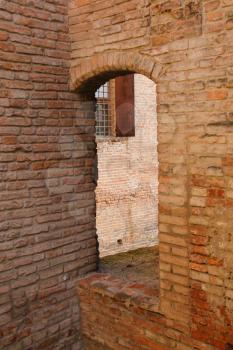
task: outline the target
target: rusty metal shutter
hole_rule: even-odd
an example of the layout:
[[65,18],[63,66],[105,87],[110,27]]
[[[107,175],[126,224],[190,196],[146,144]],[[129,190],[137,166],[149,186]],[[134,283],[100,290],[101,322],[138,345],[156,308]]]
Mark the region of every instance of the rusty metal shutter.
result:
[[134,74],[131,74],[115,78],[115,97],[116,119],[116,136],[120,137],[124,137],[135,136],[135,118],[134,95]]

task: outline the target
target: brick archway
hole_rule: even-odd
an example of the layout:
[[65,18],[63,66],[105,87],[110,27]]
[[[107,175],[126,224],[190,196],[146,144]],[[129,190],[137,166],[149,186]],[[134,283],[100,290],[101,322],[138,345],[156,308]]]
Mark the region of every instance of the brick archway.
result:
[[[94,102],[94,94],[99,87],[107,81],[114,78],[125,74],[132,73],[140,74],[150,79],[155,83],[159,84],[159,80],[165,74],[165,66],[158,62],[153,58],[147,55],[133,52],[128,52],[118,51],[116,52],[109,52],[96,55],[86,60],[82,60],[81,63],[71,67],[70,72],[70,89],[81,94],[81,99],[85,101],[87,96],[90,101]],[[160,310],[161,313],[165,314],[166,312],[159,297],[160,289],[158,289],[152,297],[150,301],[154,305],[150,307],[157,311]],[[93,109],[91,112],[93,118]],[[158,280],[161,280],[160,275]]]
[[163,72],[163,66],[152,58],[148,56],[133,52],[129,53],[119,51],[112,53],[107,53],[93,56],[92,58],[82,63],[71,68],[70,77],[71,77],[70,84],[71,90],[76,90],[85,93],[88,89],[88,93],[93,92],[103,83],[107,80],[115,77],[115,76],[129,72],[133,72],[145,75],[146,76],[156,82],[158,78]]

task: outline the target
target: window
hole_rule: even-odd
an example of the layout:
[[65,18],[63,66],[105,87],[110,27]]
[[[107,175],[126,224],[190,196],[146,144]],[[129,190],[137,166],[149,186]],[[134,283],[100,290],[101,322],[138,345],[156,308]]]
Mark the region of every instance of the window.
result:
[[127,74],[129,75],[121,76],[108,82],[101,86],[96,92],[95,96],[97,100],[96,109],[96,135],[102,137],[109,136],[126,137],[135,136],[135,119],[134,92],[134,74]]
[[95,96],[97,100],[96,111],[96,135],[99,136],[111,136],[112,122],[113,113],[111,104],[110,83],[111,82],[107,82],[99,88],[96,92]]

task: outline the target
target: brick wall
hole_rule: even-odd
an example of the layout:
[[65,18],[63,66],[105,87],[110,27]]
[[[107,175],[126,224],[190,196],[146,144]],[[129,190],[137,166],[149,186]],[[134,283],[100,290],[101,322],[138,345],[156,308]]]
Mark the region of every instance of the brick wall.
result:
[[[232,84],[232,66],[233,4],[232,0],[187,0],[183,1],[135,0],[114,2],[108,1],[79,1],[70,2],[72,53],[70,88],[90,93],[102,82],[126,71],[144,74],[156,82],[157,88],[159,183],[159,206],[160,286],[159,313],[163,315],[169,328],[169,335],[177,349],[181,348],[174,341],[186,335],[186,340],[181,342],[183,348],[212,349],[226,350],[232,347],[233,340],[232,293],[233,288],[232,279],[232,179],[232,107],[233,103]],[[172,348],[172,345],[156,334],[156,321],[151,335],[155,349]],[[83,316],[89,320],[87,301],[83,299]],[[118,335],[122,336],[123,328],[112,328],[105,336],[109,337],[117,329]],[[99,333],[98,339],[85,328],[84,333],[96,341],[103,342]],[[137,347],[133,329],[129,334],[133,348]],[[146,347],[144,341],[149,331],[145,330],[140,341],[140,345]],[[128,318],[127,302],[122,315]],[[102,322],[98,322],[99,330],[107,329]],[[142,312],[139,317],[147,319],[151,316]],[[91,283],[86,289],[94,293]],[[104,297],[100,304],[107,305]],[[104,311],[100,306],[101,313],[100,318]],[[112,343],[108,347],[115,349]]]
[[[120,252],[153,245],[157,243],[157,170],[158,166],[157,157],[157,129],[156,106],[156,91],[154,82],[142,75],[135,74],[135,116],[136,136],[128,138],[117,138],[113,137],[103,138],[97,138],[98,170],[99,179],[96,191],[96,199],[97,207],[96,220],[99,248],[101,256],[114,254]],[[122,240],[122,244],[117,243],[118,240]]]
[[91,179],[92,159],[94,155],[94,116],[90,119],[92,103],[81,103],[77,94],[70,93],[68,85],[70,60],[70,47],[68,31],[67,0],[18,0],[6,1],[0,0],[0,205],[0,349],[75,349],[80,348],[79,321],[79,311],[75,290],[78,276],[83,272],[95,270],[96,262],[96,248],[94,222],[94,187]]
[[187,333],[187,324],[186,326],[177,320],[173,322],[169,320],[159,311],[158,304],[158,296],[150,289],[143,285],[127,282],[122,283],[122,281],[111,276],[99,274],[95,274],[80,281],[78,291],[82,309],[82,329],[85,335],[84,350],[131,350],[135,349],[152,350],[212,350],[216,348],[191,338]]
[[[232,0],[173,0],[164,2],[159,0],[98,1],[94,0],[0,0],[0,85],[0,160],[1,179],[0,234],[1,263],[0,270],[0,344],[2,349],[80,349],[80,320],[75,288],[79,275],[96,269],[95,206],[92,170],[95,153],[94,132],[93,93],[104,81],[126,71],[144,74],[157,83],[158,123],[159,195],[160,289],[158,316],[151,312],[144,312],[139,304],[134,311],[146,324],[141,338],[131,339],[131,347],[140,344],[145,347],[145,335],[150,337],[150,347],[165,349],[175,346],[179,349],[223,350],[232,348],[233,330],[232,205],[232,138],[233,68],[232,64],[233,6]],[[111,308],[112,298],[98,293],[98,285],[89,286],[87,296],[96,291],[100,307],[95,309],[96,325],[100,331],[96,339],[90,329],[84,328],[83,332],[103,347],[103,336],[112,337],[113,329],[100,321],[105,307],[117,312],[117,308]],[[128,302],[122,309],[122,323],[127,315],[126,325],[114,324],[115,334],[120,335],[127,331],[130,338],[135,334],[126,328],[131,322]],[[161,317],[166,324],[171,342],[158,334],[157,322]],[[87,298],[82,299],[82,311],[88,328],[91,314],[85,312],[90,305]],[[86,94],[71,93],[70,88]],[[122,293],[118,293],[117,306]]]

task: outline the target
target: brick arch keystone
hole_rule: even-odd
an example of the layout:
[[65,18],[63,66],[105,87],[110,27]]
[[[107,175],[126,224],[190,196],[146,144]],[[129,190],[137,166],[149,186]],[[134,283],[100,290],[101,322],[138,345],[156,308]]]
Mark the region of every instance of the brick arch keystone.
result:
[[92,90],[93,93],[101,84],[110,79],[113,78],[121,73],[129,72],[133,72],[145,75],[146,76],[156,82],[163,69],[163,66],[152,58],[142,54],[136,53],[115,52],[113,53],[109,53],[99,54],[71,68],[70,73],[70,89],[72,90],[83,91]]

